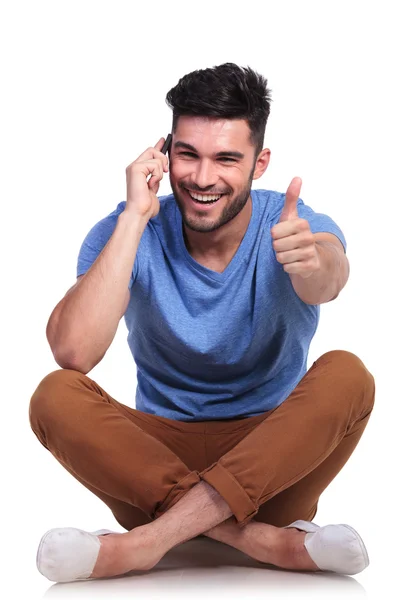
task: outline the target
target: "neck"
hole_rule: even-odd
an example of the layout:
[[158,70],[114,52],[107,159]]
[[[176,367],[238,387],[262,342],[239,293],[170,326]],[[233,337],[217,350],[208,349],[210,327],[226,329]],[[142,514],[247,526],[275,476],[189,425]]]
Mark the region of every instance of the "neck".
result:
[[247,230],[251,218],[252,210],[252,204],[251,195],[249,195],[248,201],[240,213],[233,219],[218,229],[208,233],[193,231],[183,224],[183,234],[187,250],[193,256],[215,258],[227,256],[235,252],[242,240]]

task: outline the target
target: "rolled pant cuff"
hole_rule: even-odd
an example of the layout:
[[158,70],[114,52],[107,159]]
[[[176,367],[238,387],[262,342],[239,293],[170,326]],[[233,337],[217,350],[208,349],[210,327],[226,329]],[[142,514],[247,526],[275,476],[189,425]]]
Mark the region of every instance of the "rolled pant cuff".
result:
[[200,477],[215,489],[220,494],[230,507],[240,527],[244,527],[257,513],[259,507],[255,504],[232,474],[219,463],[215,463],[200,473]]
[[155,519],[159,517],[166,512],[173,506],[191,489],[196,485],[201,482],[200,475],[198,471],[193,471],[184,477],[171,489],[166,497],[162,503],[156,508],[151,517]]

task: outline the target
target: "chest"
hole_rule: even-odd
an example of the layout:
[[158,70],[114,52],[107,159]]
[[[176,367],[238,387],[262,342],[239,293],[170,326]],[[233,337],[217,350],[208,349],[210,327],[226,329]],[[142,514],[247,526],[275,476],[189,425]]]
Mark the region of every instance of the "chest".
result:
[[223,273],[231,261],[235,253],[235,251],[228,256],[223,258],[203,257],[205,256],[198,257],[195,255],[191,254],[192,258],[198,263],[206,268],[207,268],[218,273]]

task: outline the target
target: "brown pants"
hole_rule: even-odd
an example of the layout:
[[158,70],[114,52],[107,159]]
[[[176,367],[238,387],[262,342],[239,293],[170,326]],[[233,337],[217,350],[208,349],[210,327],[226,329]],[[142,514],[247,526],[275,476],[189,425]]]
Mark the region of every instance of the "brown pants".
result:
[[243,526],[251,519],[282,527],[298,519],[311,520],[315,516],[320,495],[345,464],[355,448],[366,426],[374,403],[375,387],[374,378],[359,358],[351,352],[336,350],[322,355],[312,366],[291,394],[278,408],[254,417],[221,421],[183,422],[141,412],[117,402],[94,381],[78,371],[60,369],[50,373],[41,381],[30,402],[30,424],[38,439],[73,476],[103,501],[111,510],[119,524],[127,530],[150,522],[165,512],[202,480],[213,486],[229,505],[239,525]]

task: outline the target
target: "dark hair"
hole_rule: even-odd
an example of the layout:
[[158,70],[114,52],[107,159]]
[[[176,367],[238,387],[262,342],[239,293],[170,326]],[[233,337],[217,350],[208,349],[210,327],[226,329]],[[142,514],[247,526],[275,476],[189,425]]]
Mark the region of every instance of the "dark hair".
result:
[[166,96],[166,102],[173,112],[172,132],[176,131],[178,118],[183,115],[194,115],[232,119],[246,119],[250,129],[250,141],[256,148],[255,156],[256,158],[263,148],[266,123],[270,112],[271,92],[267,87],[267,80],[249,67],[240,67],[233,63],[226,63],[221,65],[201,70],[196,70],[186,75],[179,80],[178,84],[169,91]]

